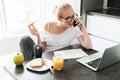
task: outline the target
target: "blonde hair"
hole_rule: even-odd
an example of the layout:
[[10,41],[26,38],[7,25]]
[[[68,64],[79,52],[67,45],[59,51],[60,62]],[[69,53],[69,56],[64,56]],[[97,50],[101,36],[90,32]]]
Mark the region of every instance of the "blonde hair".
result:
[[54,14],[58,17],[59,16],[63,16],[64,9],[65,10],[68,8],[73,7],[68,3],[61,3],[63,4],[56,5],[53,10],[53,14]]

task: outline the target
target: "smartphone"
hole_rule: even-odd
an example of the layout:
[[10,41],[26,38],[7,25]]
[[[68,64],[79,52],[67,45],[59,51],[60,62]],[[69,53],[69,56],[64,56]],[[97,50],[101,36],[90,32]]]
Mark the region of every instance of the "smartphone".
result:
[[74,28],[76,25],[77,25],[75,20],[73,23]]

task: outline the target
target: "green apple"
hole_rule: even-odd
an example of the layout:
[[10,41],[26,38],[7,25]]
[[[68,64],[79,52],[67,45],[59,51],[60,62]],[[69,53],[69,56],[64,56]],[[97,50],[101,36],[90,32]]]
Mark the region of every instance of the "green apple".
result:
[[14,55],[13,60],[16,66],[22,65],[22,64],[24,61],[24,57],[22,53],[18,52],[18,53]]

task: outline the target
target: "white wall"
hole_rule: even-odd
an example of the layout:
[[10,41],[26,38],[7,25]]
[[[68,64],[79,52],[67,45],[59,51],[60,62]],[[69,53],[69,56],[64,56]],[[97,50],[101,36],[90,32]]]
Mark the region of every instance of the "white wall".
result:
[[[11,54],[11,53],[17,52],[17,51],[20,51],[20,49],[19,49],[19,43],[21,38],[23,37],[23,35],[22,36],[17,36],[17,37],[7,38],[8,39],[0,40],[0,57],[1,55]],[[31,36],[34,41],[36,41],[36,38],[33,35],[28,35]],[[26,36],[24,35],[24,36]]]

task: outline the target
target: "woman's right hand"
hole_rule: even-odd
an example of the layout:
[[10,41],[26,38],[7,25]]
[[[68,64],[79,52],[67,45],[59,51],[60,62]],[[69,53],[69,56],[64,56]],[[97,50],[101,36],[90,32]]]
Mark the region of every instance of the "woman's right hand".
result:
[[35,28],[34,23],[35,22],[31,23],[32,24],[28,25],[28,29],[30,30],[31,34],[36,35],[34,36],[39,36],[39,33],[37,29]]

